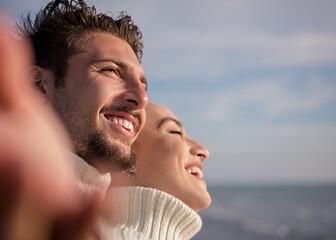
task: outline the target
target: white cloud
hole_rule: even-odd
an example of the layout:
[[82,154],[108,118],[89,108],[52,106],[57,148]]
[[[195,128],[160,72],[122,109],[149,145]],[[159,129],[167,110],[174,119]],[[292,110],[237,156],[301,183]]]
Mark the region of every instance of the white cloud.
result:
[[[336,33],[331,33],[307,32],[288,35],[263,32],[247,32],[238,34],[225,31],[224,29],[214,32],[210,32],[206,29],[201,30],[202,34],[196,30],[193,32],[187,29],[180,29],[173,32],[165,32],[159,35],[151,36],[151,41],[146,42],[151,46],[145,54],[147,56],[148,64],[153,64],[155,68],[154,76],[177,77],[182,74],[188,73],[190,76],[203,75],[206,70],[209,77],[212,75],[217,78],[224,77],[226,72],[235,70],[250,68],[257,68],[261,69],[285,67],[307,67],[325,64],[336,64],[336,51],[331,50],[336,48]],[[154,44],[155,41],[160,44]]]
[[209,105],[204,111],[203,116],[205,116],[209,119],[217,121],[235,117],[235,115],[239,113],[240,109],[246,107],[259,110],[263,114],[271,116],[274,115],[284,115],[293,113],[296,114],[312,112],[328,104],[336,99],[336,84],[331,84],[326,81],[320,80],[317,78],[311,78],[313,79],[300,81],[300,87],[292,87],[290,79],[277,79],[279,80],[269,79],[261,80],[257,81],[255,80],[234,89],[226,89],[211,98],[210,102],[215,102],[216,104]]
[[[336,46],[336,32],[330,23],[335,21],[334,14],[327,8],[328,4],[304,5],[304,10],[298,2],[271,3],[259,8],[261,2],[255,1],[244,2],[244,4],[227,1],[225,3],[216,1],[211,3],[201,1],[193,2],[187,1],[183,4],[164,4],[165,11],[155,3],[151,12],[140,16],[139,20],[143,23],[145,44],[144,63],[149,68],[154,81],[163,77],[170,78],[182,78],[202,76],[208,81],[212,79],[219,79],[231,71],[240,71],[244,69],[260,69],[284,67],[307,67],[325,64],[336,64],[336,51],[332,51]],[[312,13],[318,14],[312,21]],[[162,14],[158,17],[157,12],[161,10]],[[294,9],[302,9],[298,12]]]

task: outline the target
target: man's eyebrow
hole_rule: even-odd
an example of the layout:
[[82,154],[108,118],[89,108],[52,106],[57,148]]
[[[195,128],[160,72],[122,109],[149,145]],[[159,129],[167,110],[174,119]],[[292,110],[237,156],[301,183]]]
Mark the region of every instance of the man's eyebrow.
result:
[[122,68],[126,68],[127,66],[127,64],[122,61],[121,61],[114,59],[109,58],[106,58],[102,59],[97,59],[92,61],[93,63],[108,62],[112,62]]
[[[117,60],[109,58],[104,58],[106,59],[101,59],[93,60],[93,63],[107,62],[111,62],[119,66],[119,67],[124,69],[127,68],[127,64],[122,61]],[[144,85],[144,88],[147,92],[147,88],[148,86],[146,76],[144,76],[140,78],[141,83],[145,84]]]
[[173,118],[167,117],[162,119],[161,119],[157,127],[158,128],[160,128],[164,123],[168,121],[172,121],[176,123],[179,127],[183,127],[182,126],[181,122]]

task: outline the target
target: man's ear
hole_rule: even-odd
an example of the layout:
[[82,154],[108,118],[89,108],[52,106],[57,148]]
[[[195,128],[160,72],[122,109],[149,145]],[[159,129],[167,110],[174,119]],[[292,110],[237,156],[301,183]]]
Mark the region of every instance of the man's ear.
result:
[[55,80],[53,72],[51,70],[34,65],[35,66],[32,66],[30,70],[32,74],[33,79],[33,83],[37,91],[41,93],[43,97],[49,98],[54,92],[55,84]]

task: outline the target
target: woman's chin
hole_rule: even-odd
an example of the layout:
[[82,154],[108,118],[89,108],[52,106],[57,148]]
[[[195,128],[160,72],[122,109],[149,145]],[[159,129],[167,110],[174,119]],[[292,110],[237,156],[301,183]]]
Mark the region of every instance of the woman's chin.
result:
[[203,196],[199,196],[192,199],[194,200],[189,203],[189,204],[186,202],[189,207],[193,209],[196,212],[198,212],[210,206],[211,202],[211,198],[208,192],[205,193],[201,195]]

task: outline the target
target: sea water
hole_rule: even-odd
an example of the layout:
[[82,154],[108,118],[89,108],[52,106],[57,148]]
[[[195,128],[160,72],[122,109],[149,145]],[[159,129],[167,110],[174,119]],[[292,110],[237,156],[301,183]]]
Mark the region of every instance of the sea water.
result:
[[212,197],[212,203],[210,207],[200,212],[203,222],[203,229],[192,239],[197,240],[299,240],[336,240],[336,186],[257,186],[250,187],[216,186],[208,189]]

